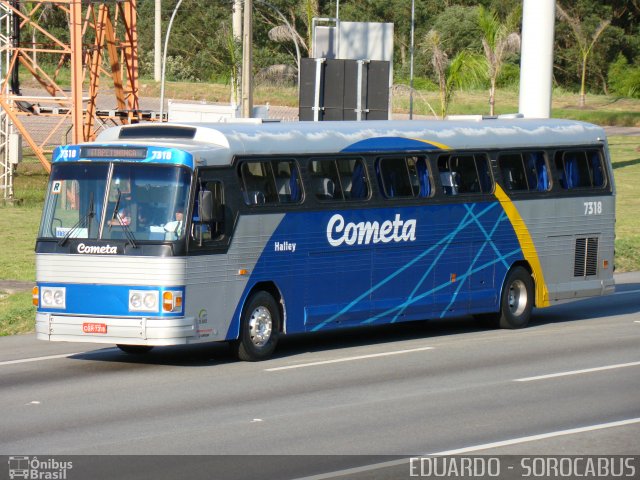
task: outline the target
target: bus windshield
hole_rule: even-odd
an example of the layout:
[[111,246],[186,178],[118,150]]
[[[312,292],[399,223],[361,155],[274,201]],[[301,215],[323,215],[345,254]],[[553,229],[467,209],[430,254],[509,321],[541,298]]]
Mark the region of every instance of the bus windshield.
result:
[[56,239],[63,243],[69,238],[81,238],[101,240],[156,241],[174,241],[184,236],[184,211],[188,197],[190,182],[190,171],[183,167],[120,163],[116,164],[100,163],[61,163],[53,165],[39,235],[43,239]]

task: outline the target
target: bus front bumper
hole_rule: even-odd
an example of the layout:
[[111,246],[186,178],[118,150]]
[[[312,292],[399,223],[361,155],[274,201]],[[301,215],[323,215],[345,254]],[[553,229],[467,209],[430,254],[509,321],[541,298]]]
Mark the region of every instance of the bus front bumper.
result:
[[36,337],[41,340],[98,343],[159,346],[168,345],[177,345],[191,343],[196,338],[196,320],[191,317],[154,319],[156,318],[96,317],[61,315],[49,313],[36,313]]

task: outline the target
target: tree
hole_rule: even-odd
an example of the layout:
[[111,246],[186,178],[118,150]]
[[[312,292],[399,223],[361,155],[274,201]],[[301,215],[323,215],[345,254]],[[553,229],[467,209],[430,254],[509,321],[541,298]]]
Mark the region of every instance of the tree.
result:
[[[31,27],[31,38],[32,58],[32,62],[34,67],[38,66],[36,49],[38,48],[36,37],[37,29],[35,25],[47,20],[47,17],[50,15],[53,8],[51,4],[41,4],[31,1],[23,4],[23,10],[26,15],[31,18],[32,22]],[[35,15],[39,7],[43,7],[35,21],[34,19]]]
[[612,92],[621,96],[635,98],[640,98],[640,67],[636,66],[630,65],[622,53],[620,53],[616,61],[610,64],[608,75],[608,82]]
[[467,50],[463,50],[459,52],[449,61],[449,57],[442,47],[441,34],[436,30],[431,29],[425,37],[423,44],[423,50],[431,56],[431,63],[438,81],[440,100],[440,114],[443,119],[446,116],[451,99],[456,90],[479,83],[481,76],[481,70],[482,66],[478,56],[472,54]]
[[578,44],[581,56],[581,81],[579,103],[580,108],[586,106],[586,76],[588,60],[594,46],[602,34],[611,23],[611,19],[602,19],[596,28],[590,33],[587,32],[584,24],[577,15],[570,15],[560,4],[556,4],[556,10],[558,18],[567,22]]
[[480,50],[482,47],[481,43],[482,33],[479,26],[478,17],[478,6],[469,6],[453,5],[435,17],[432,22],[432,29],[436,30],[440,33],[443,49],[451,56],[462,50]]
[[511,53],[517,52],[520,47],[520,35],[515,31],[517,23],[521,15],[519,9],[515,9],[510,13],[505,21],[501,22],[496,12],[488,10],[481,6],[478,9],[478,22],[483,35],[482,42],[486,61],[487,73],[490,83],[489,99],[490,111],[490,115],[495,115],[495,103],[496,83],[506,56]]

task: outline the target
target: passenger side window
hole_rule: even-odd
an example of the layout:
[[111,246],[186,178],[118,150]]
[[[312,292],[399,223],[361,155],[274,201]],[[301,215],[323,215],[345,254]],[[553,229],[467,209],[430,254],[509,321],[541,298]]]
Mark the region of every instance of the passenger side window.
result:
[[493,189],[493,182],[490,172],[488,159],[486,155],[482,154],[466,154],[464,155],[446,155],[438,158],[438,169],[444,193],[447,195],[453,195],[473,193],[490,193]]
[[298,166],[294,160],[268,160],[266,161],[249,161],[241,163],[240,172],[244,199],[247,205],[270,205],[292,203],[300,203],[302,199],[302,185]]
[[313,160],[310,164],[312,190],[316,198],[320,200],[342,200],[343,198],[338,171],[335,160]]
[[548,169],[546,163],[544,154],[541,152],[524,152],[520,153],[510,153],[500,154],[498,158],[498,162],[504,183],[506,189],[512,191],[547,191],[549,187]]
[[585,151],[560,151],[556,153],[555,161],[560,181],[561,187],[568,190],[578,188],[601,188],[605,186],[605,179],[604,170],[601,157],[599,151],[595,150],[587,150]]
[[404,198],[427,197],[431,195],[431,186],[429,173],[426,159],[423,157],[390,157],[388,158],[382,158],[377,160],[376,169],[380,188],[386,198]]
[[312,188],[313,192],[317,199],[325,201],[341,200],[364,199],[369,198],[369,188],[368,179],[365,166],[363,160],[359,158],[353,159],[318,159],[310,161],[310,171]]

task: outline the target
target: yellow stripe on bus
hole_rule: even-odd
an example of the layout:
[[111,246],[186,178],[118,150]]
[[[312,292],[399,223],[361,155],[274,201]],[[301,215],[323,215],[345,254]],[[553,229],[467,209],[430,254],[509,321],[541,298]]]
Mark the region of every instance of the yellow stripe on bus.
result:
[[437,148],[438,149],[445,150],[449,150],[452,148],[442,143],[441,143],[429,140],[427,140],[416,138],[417,139],[412,139],[414,140],[431,145]]
[[[524,256],[533,270],[533,275],[535,282],[535,303],[538,308],[546,307],[550,305],[548,289],[546,284],[538,255],[534,243],[526,225],[512,201],[498,184],[495,184],[495,196],[501,204],[514,229]],[[420,139],[415,139],[434,146],[443,150],[450,150],[452,147],[437,142]]]
[[537,252],[529,231],[525,223],[514,204],[499,185],[495,183],[495,195],[501,204],[514,229],[524,256],[533,270],[533,275],[535,282],[536,307],[545,307],[550,306],[548,289],[544,279],[543,272]]

